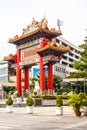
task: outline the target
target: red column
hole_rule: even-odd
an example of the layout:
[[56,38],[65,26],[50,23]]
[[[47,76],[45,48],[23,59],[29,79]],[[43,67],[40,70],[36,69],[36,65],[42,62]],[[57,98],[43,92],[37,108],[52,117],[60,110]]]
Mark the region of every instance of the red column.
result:
[[17,82],[17,90],[20,95],[22,94],[21,83],[21,69],[19,65],[21,57],[20,51],[21,50],[17,49],[17,68],[16,72]]
[[29,81],[28,83],[29,79],[28,67],[26,67],[28,66],[24,67],[24,91],[26,91],[29,87]]
[[52,68],[52,63],[50,61],[48,64],[48,93],[51,93],[52,95],[53,89],[53,83],[52,74],[53,76],[52,71],[53,73]]
[[44,68],[42,56],[40,54],[40,88],[42,92],[43,94],[45,90],[45,77]]

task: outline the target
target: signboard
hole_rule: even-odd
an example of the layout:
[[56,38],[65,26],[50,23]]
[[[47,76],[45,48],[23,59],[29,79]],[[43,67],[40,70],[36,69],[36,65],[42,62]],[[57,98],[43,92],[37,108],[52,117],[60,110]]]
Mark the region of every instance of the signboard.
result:
[[32,46],[27,48],[26,48],[22,50],[21,51],[21,57],[22,65],[29,65],[27,64],[31,65],[29,64],[34,64],[38,62],[39,62],[39,57],[37,53],[36,52],[36,46]]
[[45,106],[55,106],[56,104],[56,100],[54,99],[43,99],[42,101],[42,105]]
[[65,66],[61,64],[58,63],[54,65],[54,74],[57,75],[58,75],[63,78],[66,77],[66,66]]

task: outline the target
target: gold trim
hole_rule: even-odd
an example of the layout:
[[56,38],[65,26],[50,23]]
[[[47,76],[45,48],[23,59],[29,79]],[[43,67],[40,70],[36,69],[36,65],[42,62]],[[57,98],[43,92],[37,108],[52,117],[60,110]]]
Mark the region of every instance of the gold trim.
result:
[[17,41],[25,38],[34,34],[38,32],[44,32],[54,35],[58,36],[62,34],[60,30],[56,31],[57,30],[51,31],[53,30],[38,28],[40,29],[37,29],[33,31],[18,37],[18,35],[14,36],[14,38],[9,38],[8,44],[9,43],[13,43]]

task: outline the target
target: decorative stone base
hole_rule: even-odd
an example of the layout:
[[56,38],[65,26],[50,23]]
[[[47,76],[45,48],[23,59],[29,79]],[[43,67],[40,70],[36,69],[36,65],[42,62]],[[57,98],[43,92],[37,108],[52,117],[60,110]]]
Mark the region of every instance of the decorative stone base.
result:
[[34,106],[42,106],[42,98],[34,98]]
[[42,100],[42,106],[56,106],[56,99],[47,98],[46,100],[46,98]]
[[34,100],[34,106],[56,106],[56,98],[33,98]]

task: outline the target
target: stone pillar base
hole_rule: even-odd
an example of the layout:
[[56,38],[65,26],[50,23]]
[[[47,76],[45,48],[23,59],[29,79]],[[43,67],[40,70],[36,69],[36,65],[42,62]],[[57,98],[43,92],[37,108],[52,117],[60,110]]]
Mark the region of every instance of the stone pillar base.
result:
[[53,90],[49,90],[48,88],[48,94],[53,94]]
[[45,94],[45,90],[41,90],[40,94],[42,95],[43,94],[44,95]]

